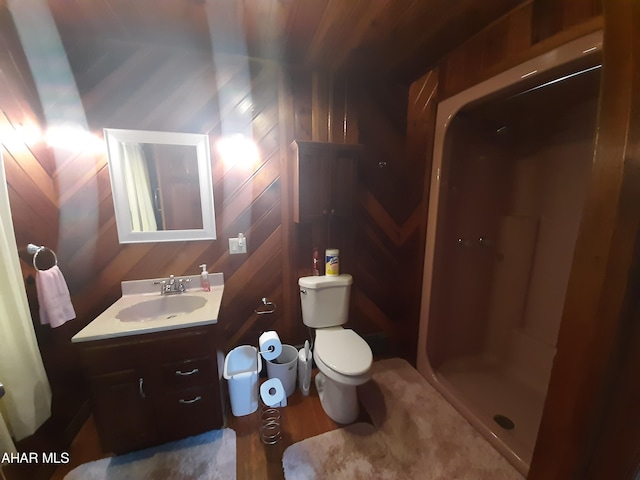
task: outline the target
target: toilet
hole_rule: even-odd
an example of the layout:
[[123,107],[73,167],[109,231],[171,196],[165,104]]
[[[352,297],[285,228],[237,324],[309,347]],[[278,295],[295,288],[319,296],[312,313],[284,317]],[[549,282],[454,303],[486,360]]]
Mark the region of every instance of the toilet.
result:
[[373,358],[369,345],[357,334],[352,330],[343,328],[348,316],[350,291],[353,281],[351,275],[344,274],[337,276],[319,276],[301,277],[299,281],[303,323],[315,330],[313,357],[319,370],[315,382],[323,409],[331,419],[338,423],[345,424],[353,423],[357,419],[359,412],[356,387],[370,380],[370,370]]

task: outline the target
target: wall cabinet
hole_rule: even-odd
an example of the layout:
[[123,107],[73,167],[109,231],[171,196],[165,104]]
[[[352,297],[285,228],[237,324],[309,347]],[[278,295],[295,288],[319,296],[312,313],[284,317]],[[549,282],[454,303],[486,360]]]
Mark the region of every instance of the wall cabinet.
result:
[[352,216],[355,206],[357,183],[357,168],[362,149],[361,145],[295,141],[291,145],[294,154],[293,193],[293,214],[295,222],[305,222],[328,217],[347,217]]
[[86,342],[80,345],[83,364],[88,380],[93,404],[93,412],[102,447],[105,451],[119,454],[174,440],[224,426],[219,372],[215,338],[216,326],[210,325],[155,333]]

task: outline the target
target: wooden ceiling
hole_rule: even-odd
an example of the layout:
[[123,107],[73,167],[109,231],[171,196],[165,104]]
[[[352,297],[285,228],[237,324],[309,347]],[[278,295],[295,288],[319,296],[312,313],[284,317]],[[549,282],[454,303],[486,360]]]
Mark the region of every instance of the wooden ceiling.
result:
[[450,50],[510,10],[531,0],[46,0],[66,45],[79,41],[106,40],[145,42],[213,48],[214,52],[237,53],[323,69],[336,70],[346,67],[356,67],[406,81],[414,79]]

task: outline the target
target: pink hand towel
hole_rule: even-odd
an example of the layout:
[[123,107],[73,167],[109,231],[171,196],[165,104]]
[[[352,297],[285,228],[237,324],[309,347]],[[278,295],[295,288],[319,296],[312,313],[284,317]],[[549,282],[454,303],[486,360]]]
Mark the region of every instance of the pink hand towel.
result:
[[47,270],[37,272],[36,277],[37,296],[40,308],[40,316],[41,324],[50,324],[51,328],[59,327],[67,321],[76,317],[66,282],[58,266],[55,266]]

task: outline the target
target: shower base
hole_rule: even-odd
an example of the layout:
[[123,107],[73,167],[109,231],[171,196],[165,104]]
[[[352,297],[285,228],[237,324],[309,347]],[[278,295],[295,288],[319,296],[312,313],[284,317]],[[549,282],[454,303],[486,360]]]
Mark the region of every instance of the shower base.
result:
[[[544,404],[545,392],[536,391],[519,378],[514,372],[508,370],[505,366],[481,357],[468,357],[446,362],[436,370],[436,377],[441,387],[449,392],[443,392],[446,397],[453,397],[457,400],[452,402],[471,423],[478,427],[477,422],[486,426],[479,429],[488,435],[495,435],[499,440],[497,447],[501,450],[507,449],[515,462],[526,466],[527,471],[530,464],[538,432]],[[513,423],[513,429],[507,421],[495,416],[502,416]],[[504,444],[502,449],[499,443]]]

